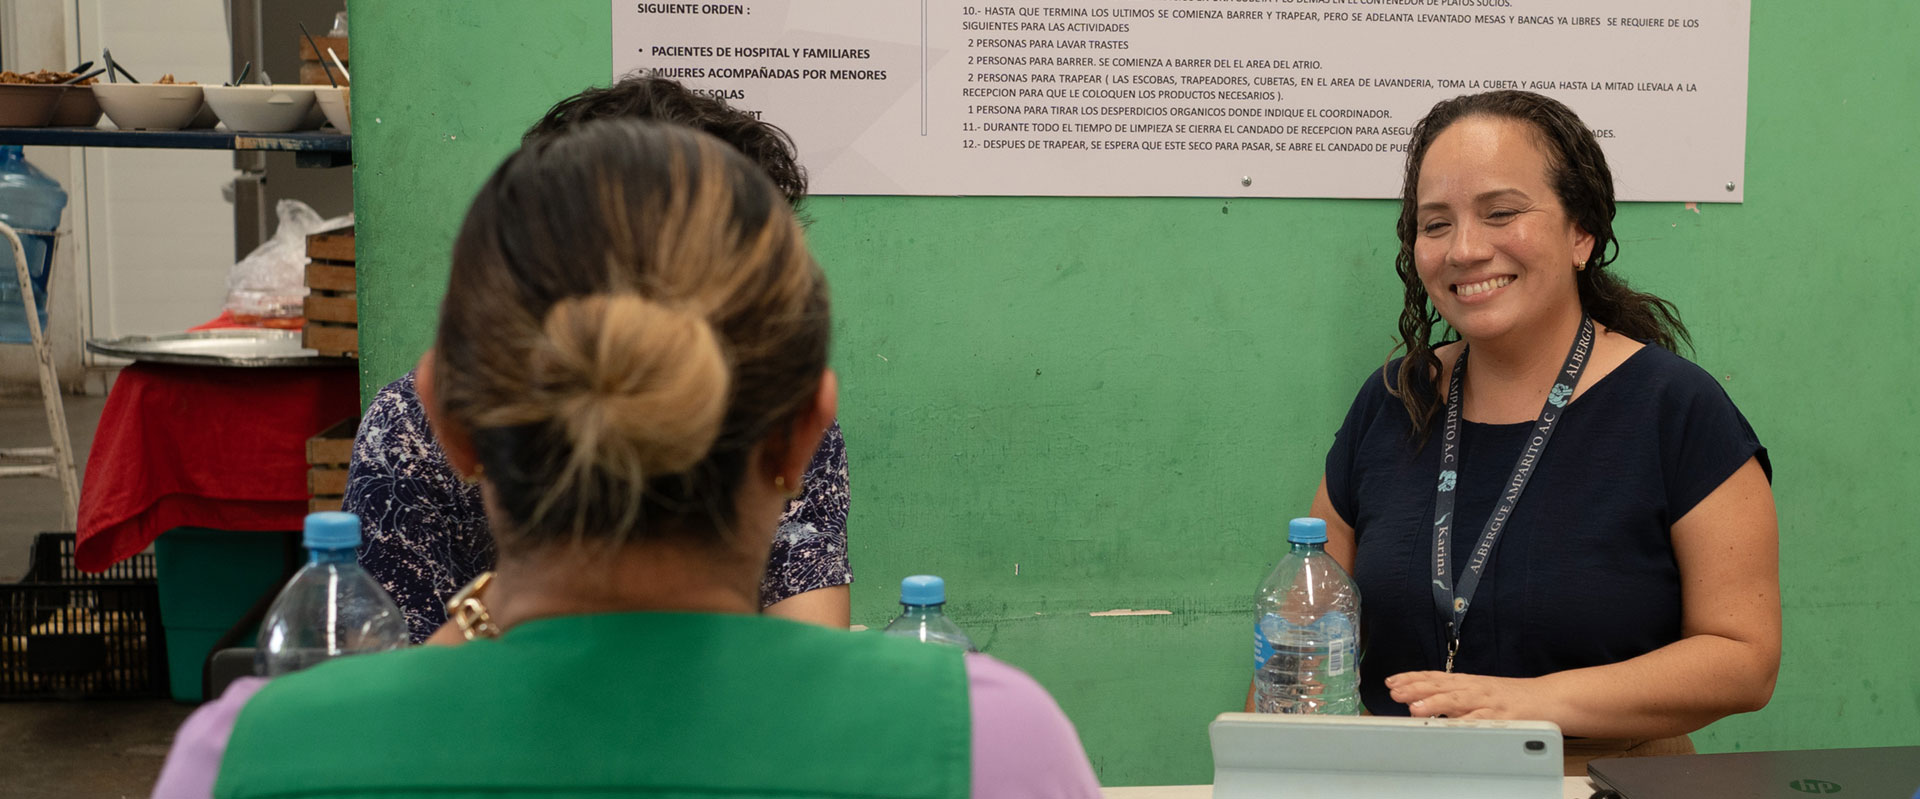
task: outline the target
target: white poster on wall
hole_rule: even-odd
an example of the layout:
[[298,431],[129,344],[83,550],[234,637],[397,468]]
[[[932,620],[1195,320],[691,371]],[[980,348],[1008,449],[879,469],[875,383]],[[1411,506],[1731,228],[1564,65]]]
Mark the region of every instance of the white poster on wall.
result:
[[1410,128],[1437,100],[1500,88],[1536,91],[1569,104],[1602,140],[1622,200],[1740,202],[1743,196],[1750,0],[1048,0],[1002,4],[989,0],[720,0],[716,2],[616,2],[612,5],[613,75],[648,69],[719,96],[790,132],[819,194],[1285,197],[1385,198],[1398,196]]

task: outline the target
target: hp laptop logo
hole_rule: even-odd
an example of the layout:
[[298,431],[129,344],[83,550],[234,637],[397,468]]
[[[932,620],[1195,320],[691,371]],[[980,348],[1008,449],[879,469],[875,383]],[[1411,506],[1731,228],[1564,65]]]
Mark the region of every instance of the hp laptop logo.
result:
[[1797,780],[1789,783],[1788,787],[1800,792],[1810,794],[1836,794],[1842,791],[1842,787],[1836,783],[1823,780],[1806,779],[1808,780]]

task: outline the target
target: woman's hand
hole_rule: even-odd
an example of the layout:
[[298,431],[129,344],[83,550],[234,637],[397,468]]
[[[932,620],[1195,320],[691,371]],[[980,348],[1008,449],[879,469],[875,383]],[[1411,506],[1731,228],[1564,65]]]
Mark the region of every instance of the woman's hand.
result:
[[1408,705],[1412,716],[1476,719],[1554,720],[1561,717],[1562,712],[1550,686],[1539,679],[1507,678],[1433,671],[1403,672],[1388,678],[1385,683],[1393,700]]

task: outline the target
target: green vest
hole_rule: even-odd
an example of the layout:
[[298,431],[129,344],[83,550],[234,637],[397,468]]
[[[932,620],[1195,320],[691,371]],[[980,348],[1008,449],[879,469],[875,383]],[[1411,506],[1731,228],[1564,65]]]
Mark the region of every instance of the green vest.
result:
[[711,614],[625,613],[543,619],[520,624],[496,640],[346,658],[272,681],[248,702],[236,720],[214,792],[221,799],[315,797],[699,797],[967,799],[970,791],[971,733],[968,681],[961,651],[869,633],[838,631],[773,618]]

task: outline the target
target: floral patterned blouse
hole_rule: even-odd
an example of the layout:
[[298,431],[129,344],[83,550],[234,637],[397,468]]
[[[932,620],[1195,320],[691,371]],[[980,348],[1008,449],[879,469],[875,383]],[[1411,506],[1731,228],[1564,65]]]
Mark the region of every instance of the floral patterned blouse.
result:
[[[421,642],[446,622],[445,601],[470,580],[493,567],[496,557],[478,486],[462,483],[431,433],[417,393],[413,371],[381,389],[364,415],[354,445],[343,509],[362,517],[363,535],[358,560],[387,590],[405,613],[413,641]],[[788,504],[775,537],[760,592],[763,607],[809,591],[852,583],[846,544],[846,521],[850,502],[844,441],[837,421],[827,432],[806,473],[802,495]]]

